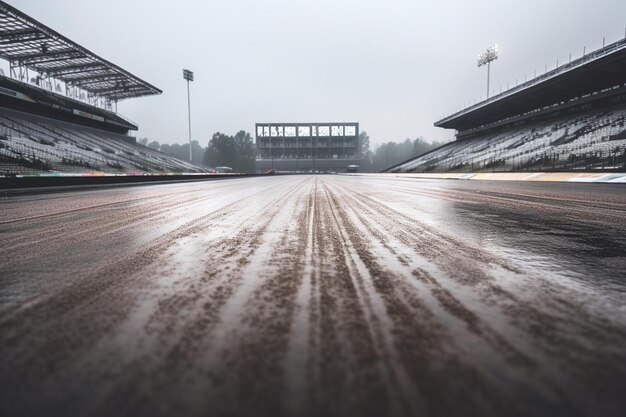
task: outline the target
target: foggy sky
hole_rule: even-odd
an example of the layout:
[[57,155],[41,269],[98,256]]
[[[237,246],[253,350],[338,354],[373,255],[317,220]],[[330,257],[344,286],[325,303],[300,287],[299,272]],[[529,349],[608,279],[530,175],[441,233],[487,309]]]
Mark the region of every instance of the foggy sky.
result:
[[253,133],[255,122],[357,121],[370,135],[372,143],[422,136],[428,141],[452,139],[454,132],[432,127],[440,117],[485,96],[486,69],[476,67],[476,53],[493,44],[499,44],[500,59],[492,65],[492,86],[494,91],[545,70],[568,60],[570,51],[574,58],[580,56],[585,45],[588,51],[600,47],[604,36],[608,43],[623,37],[626,24],[626,0],[431,1],[387,0],[235,0],[213,1],[110,0],[104,1],[74,0],[7,0],[10,4],[55,30],[165,91],[161,96],[124,100],[117,109],[140,126],[138,136],[167,143],[187,141],[186,85],[182,77],[183,66],[196,72],[191,87],[193,138],[205,146],[214,131],[232,134],[242,129]]

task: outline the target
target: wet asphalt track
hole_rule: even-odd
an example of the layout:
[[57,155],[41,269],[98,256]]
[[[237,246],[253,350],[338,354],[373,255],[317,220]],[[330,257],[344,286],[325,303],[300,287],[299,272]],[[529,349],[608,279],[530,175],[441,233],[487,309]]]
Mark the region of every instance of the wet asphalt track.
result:
[[315,416],[619,416],[626,405],[626,185],[411,180],[336,176],[287,176],[145,186],[0,198],[0,416],[145,416],[292,415]]

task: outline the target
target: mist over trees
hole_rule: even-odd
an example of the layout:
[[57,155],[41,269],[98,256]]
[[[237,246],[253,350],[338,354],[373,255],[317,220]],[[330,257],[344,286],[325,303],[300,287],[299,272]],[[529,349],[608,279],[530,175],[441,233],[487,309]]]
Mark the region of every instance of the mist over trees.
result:
[[250,173],[255,173],[255,149],[254,142],[250,134],[242,130],[233,136],[229,136],[219,132],[215,133],[211,139],[204,153],[204,161],[205,165],[214,167],[221,166],[227,166],[233,168],[235,172]]
[[359,141],[361,149],[362,160],[358,170],[361,172],[378,172],[409,159],[415,157],[445,144],[445,142],[434,142],[430,143],[426,141],[421,137],[412,140],[408,138],[401,142],[390,141],[379,145],[372,151],[369,144],[370,139],[365,130],[359,134]]
[[[143,145],[159,151],[176,157],[185,161],[189,161],[189,143],[179,144],[178,143],[172,144],[161,144],[157,141],[149,141],[148,138],[142,138],[137,140],[137,142]],[[203,165],[205,149],[200,145],[198,141],[194,140],[192,142],[192,163],[199,165]]]
[[[254,141],[250,134],[242,130],[232,136],[217,132],[214,134],[206,147],[202,147],[197,140],[192,141],[192,162],[197,165],[208,167],[228,166],[236,172],[247,173],[255,173],[255,148]],[[189,160],[189,143],[180,144],[176,143],[172,144],[161,144],[157,141],[151,141],[147,138],[138,138],[137,143],[181,159],[187,161]]]
[[359,133],[358,141],[359,141],[360,154],[362,158],[359,167],[359,172],[372,172],[373,158],[373,153],[370,149],[370,140],[369,136],[365,130]]
[[[202,147],[197,140],[192,141],[192,162],[197,165],[208,167],[229,166],[236,172],[247,173],[254,173],[256,153],[254,140],[248,132],[241,130],[232,136],[217,131],[211,138],[206,147]],[[427,142],[421,137],[412,140],[408,138],[400,142],[391,141],[380,144],[372,150],[370,146],[370,138],[365,130],[359,133],[359,145],[362,158],[359,164],[359,172],[378,172],[411,158],[443,145],[445,142]],[[186,161],[189,160],[189,143],[161,144],[157,141],[151,141],[147,138],[141,138],[136,141],[141,144]]]

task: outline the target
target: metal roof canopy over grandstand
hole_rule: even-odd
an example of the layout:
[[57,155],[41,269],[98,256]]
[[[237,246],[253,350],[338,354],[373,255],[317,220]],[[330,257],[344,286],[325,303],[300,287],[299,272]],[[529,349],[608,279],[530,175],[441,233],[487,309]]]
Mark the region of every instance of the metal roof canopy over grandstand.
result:
[[75,86],[93,95],[113,101],[162,93],[159,89],[95,54],[4,2],[0,1],[0,57],[9,61],[12,69],[24,67],[64,82],[69,86]]
[[626,37],[616,42],[594,51],[555,69],[508,90],[444,118],[436,122],[435,126],[445,128],[453,128],[460,132],[478,128],[493,123],[538,110],[543,108],[602,91],[618,86],[623,86],[626,82]]

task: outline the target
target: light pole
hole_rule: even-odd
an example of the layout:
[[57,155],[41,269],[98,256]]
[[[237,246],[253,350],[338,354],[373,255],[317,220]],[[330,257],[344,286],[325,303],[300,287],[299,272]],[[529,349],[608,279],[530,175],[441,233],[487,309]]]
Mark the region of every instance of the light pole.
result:
[[486,98],[489,98],[490,72],[490,63],[498,59],[498,49],[496,44],[479,53],[477,63],[478,61],[478,67],[483,67],[481,66],[487,65],[487,93]]
[[189,159],[192,163],[192,153],[191,132],[191,126],[190,103],[190,90],[189,83],[194,80],[194,76],[193,72],[187,69],[183,69],[183,78],[187,81],[188,103],[188,119],[189,141]]

